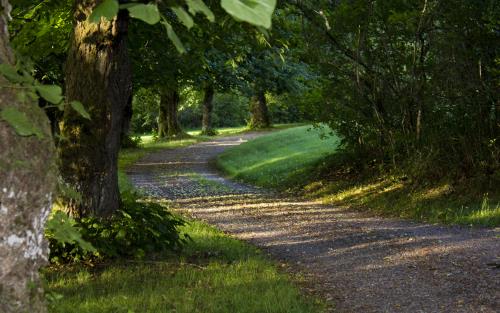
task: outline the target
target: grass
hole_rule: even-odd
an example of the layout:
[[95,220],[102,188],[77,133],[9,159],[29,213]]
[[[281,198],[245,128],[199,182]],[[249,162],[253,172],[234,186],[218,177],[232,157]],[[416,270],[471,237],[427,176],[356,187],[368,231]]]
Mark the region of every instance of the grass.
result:
[[53,300],[50,305],[50,312],[59,313],[142,312],[173,312],[184,313],[201,312],[207,313],[242,312],[267,313],[277,312],[321,312],[324,306],[313,298],[306,299],[287,277],[256,248],[234,239],[201,222],[192,221],[182,230],[193,238],[180,255],[174,255],[147,261],[118,261],[92,268],[76,266],[72,268],[46,270],[44,274],[47,281],[46,289]]
[[218,166],[231,176],[257,185],[282,189],[294,187],[310,198],[321,199],[324,203],[349,206],[361,210],[373,212],[379,215],[412,219],[434,223],[457,224],[477,226],[500,226],[500,196],[498,188],[493,187],[485,188],[472,181],[455,184],[445,181],[426,181],[425,183],[412,181],[403,176],[399,177],[387,174],[368,175],[346,174],[345,163],[340,163],[330,156],[335,154],[338,138],[332,137],[325,141],[319,139],[316,131],[308,131],[308,127],[297,127],[271,134],[233,148],[221,155],[218,160]]
[[320,138],[320,134],[326,134],[325,129],[315,129],[308,125],[287,129],[264,136],[230,149],[219,156],[217,162],[218,166],[232,178],[241,179],[264,187],[283,188],[292,186],[305,180],[314,168],[327,156],[334,153],[339,143],[339,139],[334,136],[329,136],[325,139]]
[[[188,224],[182,227],[182,232],[192,238],[179,254],[160,255],[152,256],[144,260],[116,260],[92,266],[75,265],[63,267],[48,267],[43,272],[46,282],[47,297],[49,301],[49,313],[100,313],[121,312],[126,313],[165,312],[189,313],[193,312],[220,313],[277,313],[288,312],[305,313],[322,312],[325,308],[324,303],[314,297],[305,297],[296,285],[302,281],[298,276],[290,277],[257,248],[235,239],[200,221],[190,220]],[[194,143],[204,138],[193,138],[186,140],[167,142],[154,142],[146,137],[143,141],[143,147],[139,149],[127,149],[120,153],[120,189],[134,188],[124,173],[124,169],[146,154],[160,149],[181,147]],[[200,176],[194,177],[201,183],[211,187],[213,183]]]
[[[156,141],[153,134],[146,134],[139,136],[141,139],[140,147],[134,148],[123,149],[120,151],[120,155],[118,163],[119,169],[123,171],[127,167],[131,165],[147,154],[160,150],[178,148],[190,145],[199,142],[209,140],[214,137],[202,136],[200,135],[201,129],[195,129],[193,130],[188,130],[187,133],[191,137],[180,140],[164,141]],[[217,129],[218,135],[217,137],[234,135],[250,131],[246,126],[239,126],[237,127],[226,127]],[[301,124],[278,124],[273,126],[271,129],[284,129],[296,126]],[[261,131],[266,131],[270,129],[266,129]]]

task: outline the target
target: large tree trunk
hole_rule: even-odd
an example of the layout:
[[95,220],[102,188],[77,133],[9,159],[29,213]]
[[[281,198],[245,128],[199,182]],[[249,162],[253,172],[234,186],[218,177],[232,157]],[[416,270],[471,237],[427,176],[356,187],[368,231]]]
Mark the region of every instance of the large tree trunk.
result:
[[212,84],[206,85],[205,92],[203,102],[203,107],[202,130],[200,134],[210,136],[216,135],[216,131],[212,127],[212,116],[213,106],[214,88]]
[[71,200],[68,204],[68,211],[75,216],[109,216],[119,208],[120,202],[117,174],[117,160],[120,144],[120,139],[123,128],[125,110],[131,95],[131,72],[127,48],[128,13],[122,11],[110,22],[103,19],[97,25],[86,21],[92,10],[100,1],[96,0],[76,0],[75,25],[66,67],[66,92],[68,101],[75,100],[81,101],[90,113],[92,120],[86,120],[69,107],[65,112],[63,120],[62,133],[65,140],[60,143],[61,174],[64,180],[81,194],[81,201]]
[[249,127],[253,129],[267,128],[271,126],[271,123],[264,91],[258,91],[256,95],[251,98],[250,103],[251,121],[250,119]]
[[158,124],[158,139],[172,139],[184,137],[185,135],[178,121],[178,109],[180,100],[179,93],[176,91],[178,90],[166,89],[161,90],[160,101],[159,115]]
[[[18,94],[24,91],[8,81],[0,74],[0,112],[14,109],[22,113],[29,121],[32,127],[39,130],[40,134],[36,136],[21,136],[7,122],[0,119],[0,312],[5,313],[31,312],[36,313],[46,312],[44,296],[39,277],[38,269],[47,262],[48,246],[44,237],[44,227],[52,205],[52,193],[55,186],[55,151],[47,116],[30,97],[19,98]],[[7,24],[10,8],[8,1],[0,0],[0,64],[15,64],[10,47],[7,29]]]

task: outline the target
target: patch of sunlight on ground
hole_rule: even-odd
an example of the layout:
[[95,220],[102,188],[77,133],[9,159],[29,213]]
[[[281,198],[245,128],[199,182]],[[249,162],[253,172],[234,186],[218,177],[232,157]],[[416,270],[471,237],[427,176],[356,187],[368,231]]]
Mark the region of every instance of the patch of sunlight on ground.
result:
[[[258,249],[228,236],[203,222],[192,221],[181,230],[193,238],[179,255],[158,256],[150,260],[122,260],[99,265],[95,267],[75,266],[63,269],[48,269],[44,271],[48,293],[60,295],[50,303],[49,313],[155,312],[202,313],[252,313],[259,312],[278,313],[282,312],[299,313],[308,313],[323,312],[325,307],[319,298],[304,296],[285,274],[280,272],[274,264]],[[293,277],[298,283],[300,278]]]

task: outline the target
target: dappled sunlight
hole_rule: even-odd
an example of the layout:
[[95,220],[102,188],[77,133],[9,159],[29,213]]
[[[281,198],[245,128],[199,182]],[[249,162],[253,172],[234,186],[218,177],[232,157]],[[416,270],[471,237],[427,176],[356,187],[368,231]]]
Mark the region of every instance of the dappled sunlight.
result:
[[[438,277],[451,287],[457,279],[475,280],[467,274],[447,271],[444,275],[434,269],[448,268],[450,263],[460,266],[468,262],[478,271],[484,271],[493,254],[489,247],[499,246],[492,233],[481,231],[462,232],[463,230],[364,215],[343,206],[326,205],[324,199],[309,200],[280,194],[223,178],[211,167],[209,160],[230,146],[239,144],[240,136],[213,142],[206,142],[193,147],[178,149],[175,154],[165,152],[150,156],[140,162],[153,164],[149,170],[147,166],[131,167],[130,174],[136,185],[147,185],[151,195],[159,201],[166,202],[182,214],[217,225],[223,231],[257,245],[275,257],[289,262],[292,266],[313,275],[318,282],[328,284],[338,297],[346,297],[354,290],[361,290],[369,296],[383,297],[388,287],[406,291],[414,285],[420,290],[427,290],[427,282],[416,275]],[[406,185],[396,180],[386,179],[378,181],[343,187],[339,193],[336,185],[319,183],[309,186],[310,190],[325,197],[329,203],[339,200],[356,201],[372,201],[405,191]],[[268,175],[267,181],[276,173],[266,173],[267,169],[286,169],[289,176],[293,162],[309,162],[307,151],[291,152],[284,150],[282,155],[275,155],[259,162],[244,164],[240,170]],[[428,196],[439,197],[446,193],[445,187],[431,191]],[[489,293],[489,289],[481,288],[476,293]],[[477,255],[477,258],[462,258],[461,255]],[[276,174],[277,182],[284,177]]]
[[413,196],[416,201],[423,200],[427,200],[434,199],[450,194],[453,190],[453,188],[449,185],[451,184],[444,184],[442,185],[437,187],[431,188],[429,188],[424,191],[422,191],[417,194]]

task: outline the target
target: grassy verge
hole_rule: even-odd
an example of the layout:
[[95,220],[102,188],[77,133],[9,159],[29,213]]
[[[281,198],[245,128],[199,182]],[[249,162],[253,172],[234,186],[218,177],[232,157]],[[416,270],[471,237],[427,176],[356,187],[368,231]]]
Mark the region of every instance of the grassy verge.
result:
[[[144,260],[116,260],[92,266],[75,265],[66,267],[48,267],[43,274],[46,280],[46,289],[51,313],[87,313],[121,312],[126,313],[137,312],[170,312],[187,313],[196,312],[219,313],[246,312],[251,313],[272,312],[322,312],[325,306],[316,298],[306,298],[296,286],[301,278],[293,277],[295,283],[261,252],[256,248],[233,238],[200,221],[191,220],[181,231],[192,238],[179,254],[160,255],[152,256]],[[154,142],[145,138],[142,148],[123,150],[120,155],[120,189],[134,188],[122,170],[146,154],[160,149],[182,147],[204,139],[198,138],[169,142]],[[205,182],[201,175],[198,180]]]
[[297,127],[265,136],[226,151],[218,160],[218,166],[231,176],[262,186],[284,189],[292,187],[299,189],[308,197],[323,200],[325,203],[347,205],[357,209],[374,212],[380,215],[393,216],[431,222],[469,225],[496,226],[500,225],[500,197],[499,190],[493,186],[485,187],[472,181],[458,183],[451,183],[447,181],[439,181],[413,182],[403,175],[397,176],[381,174],[361,175],[357,173],[348,173],[339,158],[325,157],[334,154],[338,139],[334,137],[324,141],[320,140],[316,131],[307,131],[308,127]]
[[47,289],[52,298],[62,298],[51,303],[49,311],[53,313],[84,312],[92,313],[109,312],[174,312],[183,313],[202,312],[206,313],[241,312],[299,312],[303,313],[324,311],[322,304],[312,299],[306,299],[297,288],[292,285],[288,277],[282,273],[257,249],[230,237],[201,222],[192,221],[182,230],[193,238],[180,255],[167,256],[147,261],[122,260],[92,268],[86,267],[77,267],[46,271]]
[[321,133],[326,135],[325,129],[314,129],[309,126],[301,126],[284,130],[261,137],[226,151],[218,157],[217,163],[231,178],[242,179],[261,186],[277,188],[285,188],[299,184],[309,179],[313,169],[327,156],[334,153],[339,143],[338,138],[329,136],[325,139],[320,138]]

